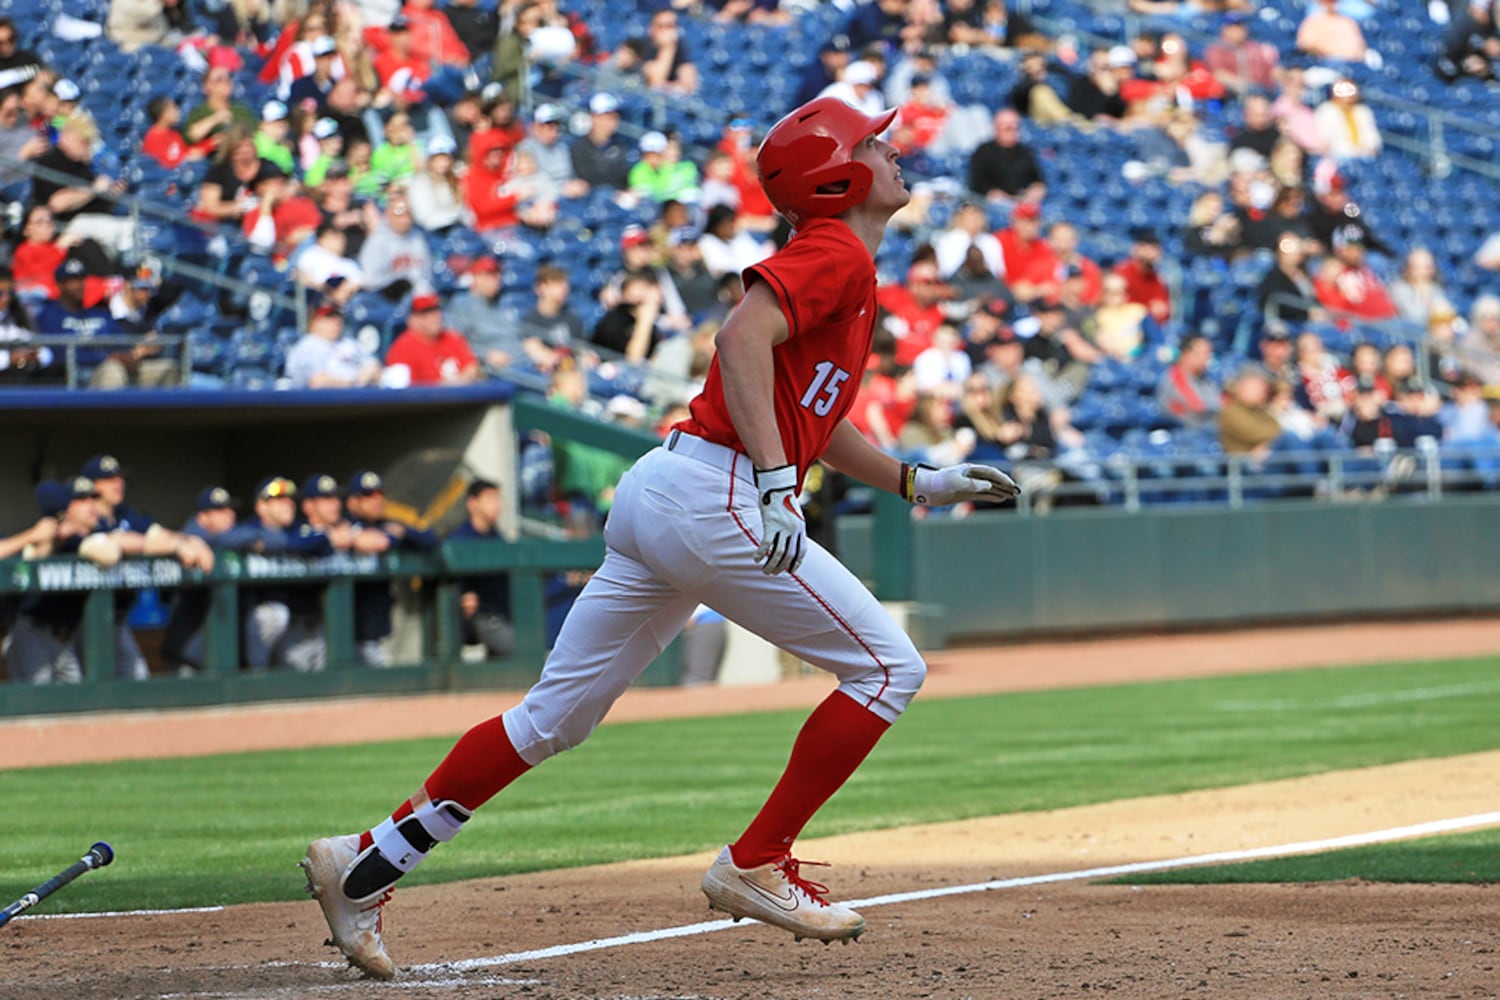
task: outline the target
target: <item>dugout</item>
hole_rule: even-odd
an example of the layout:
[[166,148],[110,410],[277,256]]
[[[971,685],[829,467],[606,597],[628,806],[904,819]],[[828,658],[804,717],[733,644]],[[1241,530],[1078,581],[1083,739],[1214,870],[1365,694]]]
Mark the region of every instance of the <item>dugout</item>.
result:
[[[525,687],[540,670],[549,608],[545,581],[563,571],[596,568],[603,554],[600,538],[445,545],[438,555],[392,554],[354,566],[347,560],[223,559],[212,575],[184,573],[173,560],[130,560],[103,574],[73,560],[47,560],[56,566],[3,562],[0,603],[39,589],[85,590],[85,684],[80,688],[0,685],[0,714],[219,703],[274,698],[481,687]],[[344,481],[356,470],[372,468],[385,478],[391,516],[443,531],[463,517],[465,486],[477,476],[502,484],[502,532],[518,537],[517,431],[536,429],[635,457],[657,444],[653,436],[592,421],[515,394],[514,386],[490,381],[472,386],[397,390],[72,392],[48,389],[0,392],[0,417],[7,431],[0,439],[0,509],[6,513],[4,531],[20,530],[35,519],[34,485],[39,479],[71,477],[92,454],[111,453],[127,467],[127,502],[175,528],[188,519],[196,492],[209,483],[229,487],[243,517],[259,480],[273,474],[302,479],[325,471]],[[202,587],[212,592],[217,648],[203,677],[162,676],[155,656],[161,629],[145,623],[135,633],[156,674],[148,685],[113,681],[107,669],[114,588]],[[323,585],[325,618],[329,623],[329,670],[311,676],[277,671],[254,677],[234,670],[238,591],[244,585],[281,580]],[[495,571],[511,574],[513,611],[518,621],[516,652],[507,660],[472,663],[460,657],[457,577]],[[350,631],[351,588],[356,579],[420,579],[423,585],[405,590],[397,622],[397,661],[410,667],[378,671],[354,668]],[[643,679],[645,683],[672,683],[676,659],[669,653]]]
[[[284,391],[231,390],[183,390],[87,392],[48,389],[0,391],[0,510],[7,511],[8,530],[18,530],[35,511],[33,485],[41,479],[73,476],[88,457],[105,452],[118,457],[127,469],[128,502],[170,527],[178,527],[190,516],[194,495],[206,484],[224,485],[240,500],[243,514],[259,480],[274,473],[298,480],[325,471],[343,480],[359,469],[372,468],[386,478],[389,496],[409,509],[396,513],[443,514],[453,505],[442,493],[456,476],[478,475],[504,484],[514,478],[515,440],[508,404],[515,390],[504,382],[487,382],[463,387]],[[508,506],[508,527],[515,526],[514,496]]]

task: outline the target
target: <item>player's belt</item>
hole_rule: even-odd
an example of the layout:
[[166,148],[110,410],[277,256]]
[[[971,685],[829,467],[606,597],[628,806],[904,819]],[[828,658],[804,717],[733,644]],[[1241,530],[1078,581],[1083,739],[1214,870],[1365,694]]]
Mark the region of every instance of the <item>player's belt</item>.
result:
[[665,446],[668,451],[708,464],[728,474],[753,483],[753,464],[747,456],[727,447],[674,429],[668,436]]

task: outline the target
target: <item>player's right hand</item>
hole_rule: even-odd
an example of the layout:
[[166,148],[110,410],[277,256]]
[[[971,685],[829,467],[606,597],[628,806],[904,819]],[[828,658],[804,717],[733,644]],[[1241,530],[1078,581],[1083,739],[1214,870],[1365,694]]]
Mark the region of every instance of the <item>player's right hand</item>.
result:
[[762,538],[754,557],[768,576],[787,571],[794,572],[800,567],[807,550],[806,526],[797,499],[797,468],[789,464],[770,469],[755,469],[755,476],[760,505],[762,525]]

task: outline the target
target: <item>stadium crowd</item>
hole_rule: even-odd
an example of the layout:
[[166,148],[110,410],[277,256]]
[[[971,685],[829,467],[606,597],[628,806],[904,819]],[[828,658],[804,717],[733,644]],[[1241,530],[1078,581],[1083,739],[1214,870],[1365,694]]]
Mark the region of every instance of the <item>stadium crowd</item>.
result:
[[[825,5],[775,0],[676,0],[611,7],[555,0],[306,2],[113,0],[0,23],[0,151],[42,168],[35,178],[3,163],[16,231],[0,287],[4,382],[41,385],[65,378],[57,334],[77,342],[73,363],[93,386],[404,387],[504,378],[543,390],[556,405],[659,427],[671,421],[712,359],[714,330],[741,293],[738,272],[789,239],[754,178],[758,132],[791,104],[827,92],[869,108],[900,107],[891,135],[919,183],[882,260],[879,363],[866,372],[853,419],[875,442],[908,458],[939,463],[970,456],[1013,464],[1030,486],[1104,477],[1101,459],[1133,432],[1169,431],[1188,447],[1264,456],[1278,450],[1349,449],[1372,456],[1427,441],[1493,446],[1500,384],[1500,233],[1472,234],[1467,259],[1386,229],[1380,168],[1411,161],[1387,145],[1367,95],[1397,23],[1425,34],[1429,77],[1494,97],[1500,45],[1489,0],[1436,2],[1418,16],[1365,0],[1141,0],[1099,5],[1058,29],[1051,19],[1065,4],[902,0]],[[227,295],[194,312],[195,291],[171,277],[172,237],[152,243],[109,200],[125,191],[178,205],[226,241],[225,272],[311,297],[304,330],[264,321]],[[606,513],[610,463],[560,457],[550,496]],[[769,61],[765,51],[723,52],[725,40],[804,38],[805,66]],[[123,67],[138,99],[125,117],[101,67]],[[86,39],[87,59],[63,60],[47,26]],[[1099,193],[1086,184],[1090,148],[1114,174]],[[727,80],[770,88],[780,103],[717,89]],[[140,139],[128,158],[110,144]]]

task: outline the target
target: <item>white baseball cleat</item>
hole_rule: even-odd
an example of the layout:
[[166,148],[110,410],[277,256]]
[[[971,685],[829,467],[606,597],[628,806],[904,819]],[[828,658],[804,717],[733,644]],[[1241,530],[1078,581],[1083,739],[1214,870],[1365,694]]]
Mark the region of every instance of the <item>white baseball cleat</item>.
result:
[[800,862],[789,854],[778,861],[752,869],[741,869],[734,864],[730,851],[726,845],[703,877],[702,887],[711,908],[728,913],[735,920],[748,917],[786,929],[798,940],[807,937],[825,941],[856,939],[865,929],[865,919],[849,906],[827,900],[828,887],[800,876],[800,865],[822,865],[818,862]]
[[360,899],[352,899],[344,893],[344,882],[359,854],[359,835],[348,835],[315,840],[308,847],[306,857],[299,863],[306,873],[309,892],[318,900],[331,932],[331,943],[338,947],[351,964],[373,978],[389,980],[395,977],[396,968],[385,947],[382,936],[382,908],[390,896],[390,888]]

